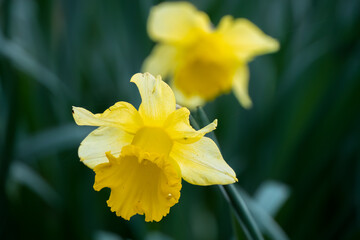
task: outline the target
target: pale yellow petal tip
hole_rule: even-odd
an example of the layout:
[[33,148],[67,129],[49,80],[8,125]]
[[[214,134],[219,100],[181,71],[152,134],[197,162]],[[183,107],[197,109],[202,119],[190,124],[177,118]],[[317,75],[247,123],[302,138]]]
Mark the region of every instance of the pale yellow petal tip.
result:
[[75,121],[76,121],[76,112],[78,107],[72,106],[72,115]]
[[227,164],[228,168],[228,171],[226,173],[227,176],[231,178],[228,178],[228,182],[224,183],[225,185],[229,184],[233,184],[239,181],[237,180],[239,179],[237,179],[235,171],[228,165]]
[[241,101],[241,105],[246,109],[251,109],[253,105],[251,99],[249,98],[247,99],[243,99],[243,101]]
[[271,52],[277,52],[280,48],[280,44],[276,39],[269,37],[267,42],[269,54]]
[[224,31],[228,29],[232,26],[234,20],[233,16],[229,15],[224,15],[226,16],[223,16],[220,20],[219,24],[217,28],[217,31],[222,32],[220,31]]
[[[162,81],[162,76],[158,74],[157,76],[156,74],[156,80],[161,81]],[[145,72],[149,74],[151,73]]]
[[88,165],[85,163],[86,159],[80,156],[79,155],[80,162],[84,163],[87,167]]
[[238,182],[238,180],[235,176],[234,178],[235,182]]
[[214,131],[217,127],[218,125],[218,119],[216,119],[213,121],[214,127]]
[[213,122],[208,125],[209,129],[208,130],[209,132],[213,131],[217,128],[218,124],[218,120],[216,118]]
[[89,111],[83,108],[79,107],[74,107],[73,105],[72,110],[73,117],[77,125],[82,126],[100,126],[107,122],[106,120],[101,120],[100,114],[95,114],[95,115]]
[[151,73],[147,72],[143,72],[145,73],[137,73],[132,76],[130,80],[130,82],[137,84],[139,84],[143,81],[160,81],[158,80],[162,81],[162,77],[159,75],[156,76],[156,79]]
[[237,84],[233,86],[233,92],[238,101],[241,105],[242,106],[246,109],[251,109],[253,105],[252,101],[248,93],[247,92],[247,86],[244,87],[238,84]]
[[207,30],[210,26],[208,16],[202,12],[198,11],[196,7],[192,4],[188,2],[178,1],[180,2],[164,2],[157,5],[151,8],[147,24],[147,28],[149,36],[152,40],[156,41],[175,42],[179,42],[186,41],[186,38],[191,34],[192,30],[198,28],[203,30]]
[[236,176],[236,174],[232,168],[230,167],[231,170],[226,174],[230,177],[231,177],[231,181],[228,183],[226,184],[232,184],[238,182],[238,180]]
[[79,156],[80,162],[81,162],[85,165],[92,169],[94,168],[92,167],[91,167],[86,164],[85,163],[86,159],[85,161],[85,158]]
[[228,183],[226,184],[233,184],[238,182],[238,179],[236,177],[235,172],[234,175],[228,175],[233,179]]
[[84,117],[80,116],[85,114],[88,115],[89,113],[86,109],[79,107],[72,106],[72,115],[74,119],[76,124],[80,126],[83,125],[87,125],[83,123],[82,118]]
[[150,77],[154,78],[150,73],[146,72],[147,73],[137,73],[135,74],[131,77],[130,82],[132,82],[136,84],[137,83],[145,78],[152,78]]
[[201,135],[204,135],[215,130],[217,127],[218,121],[216,118],[213,122],[204,127],[197,131],[198,132],[203,134]]

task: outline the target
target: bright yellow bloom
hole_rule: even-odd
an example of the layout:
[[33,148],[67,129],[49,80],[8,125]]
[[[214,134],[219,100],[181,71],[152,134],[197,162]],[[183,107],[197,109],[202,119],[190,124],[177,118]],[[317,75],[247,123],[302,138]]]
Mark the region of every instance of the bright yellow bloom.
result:
[[159,74],[163,77],[171,76],[171,86],[179,103],[191,108],[202,105],[223,93],[228,93],[232,89],[239,102],[248,109],[252,104],[248,91],[249,74],[247,64],[257,55],[278,51],[279,45],[276,40],[266,35],[252,23],[245,19],[234,19],[230,16],[223,17],[216,29],[213,28],[207,15],[199,11],[192,5],[186,2],[166,2],[152,8],[148,20],[148,31],[150,38],[158,43],[144,63],[143,70],[155,74]]
[[151,74],[135,74],[131,79],[138,87],[142,100],[138,111],[130,104],[126,102],[118,102],[103,113],[95,115],[83,108],[73,107],[73,116],[78,125],[100,126],[84,139],[79,148],[78,154],[83,163],[96,172],[94,189],[98,191],[105,187],[111,188],[111,193],[107,205],[118,215],[128,220],[135,214],[145,214],[145,221],[159,221],[169,213],[170,207],[177,203],[180,197],[181,178],[193,184],[199,185],[228,184],[237,181],[235,173],[225,162],[217,146],[210,138],[204,137],[205,134],[215,129],[217,125],[217,120],[196,132],[189,124],[189,110],[183,107],[177,110],[174,95],[170,87],[159,76],[155,79]]

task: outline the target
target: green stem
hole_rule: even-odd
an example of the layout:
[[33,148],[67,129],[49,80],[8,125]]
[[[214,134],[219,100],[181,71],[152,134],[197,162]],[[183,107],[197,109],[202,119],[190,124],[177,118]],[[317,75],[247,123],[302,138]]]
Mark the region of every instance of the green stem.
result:
[[[240,193],[236,190],[235,185],[232,184],[228,185],[219,185],[220,189],[223,194],[225,198],[230,204],[235,212],[238,220],[245,234],[249,240],[263,240],[263,238],[258,227],[255,222],[244,201]],[[210,123],[206,114],[202,108],[198,108],[196,118],[199,120],[197,121],[192,117],[190,117],[191,124],[196,128],[205,126]],[[209,133],[209,137],[219,146],[218,142],[214,133]]]

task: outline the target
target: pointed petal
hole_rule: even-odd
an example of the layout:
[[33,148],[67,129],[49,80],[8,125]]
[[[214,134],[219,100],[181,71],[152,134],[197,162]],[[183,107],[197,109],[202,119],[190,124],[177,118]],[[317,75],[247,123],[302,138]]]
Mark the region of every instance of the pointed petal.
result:
[[190,126],[189,120],[190,112],[187,108],[183,107],[178,109],[171,114],[165,122],[163,127],[170,137],[172,139],[181,143],[188,144],[193,143],[199,140],[207,133],[212,131],[216,129],[217,124],[217,120],[215,120],[211,123],[203,128],[197,131]]
[[159,44],[154,47],[154,48],[151,53],[145,60],[143,66],[142,65],[143,72],[148,72],[155,76],[159,75],[163,77],[165,79],[173,70],[175,66],[176,60],[176,48],[173,47],[169,45],[163,44]]
[[175,142],[170,155],[180,166],[182,177],[188,182],[192,184],[199,185],[228,184],[233,183],[237,181],[235,173],[229,165],[224,160],[216,144],[209,138],[205,137],[192,144],[183,144]]
[[105,187],[111,188],[111,194],[107,203],[113,212],[127,220],[136,214],[145,214],[145,221],[160,221],[162,217],[168,214],[171,206],[177,203],[180,197],[181,181],[181,176],[176,162],[172,161],[147,153],[145,159],[135,146],[130,145],[123,148],[120,158],[114,158],[111,154],[107,154],[109,162],[97,166],[94,170],[96,174],[95,178],[94,189],[98,191]]
[[130,104],[126,102],[118,102],[112,106],[103,113],[101,114],[93,114],[89,111],[83,108],[79,107],[73,107],[72,112],[73,110],[73,115],[75,122],[79,125],[98,126],[119,127],[126,131],[130,133],[135,133],[139,128],[143,126],[143,122],[139,114],[135,108]]
[[243,65],[239,67],[235,75],[233,83],[233,90],[234,94],[243,107],[248,109],[252,107],[252,102],[249,96],[248,92],[249,72],[248,67],[245,63]]
[[279,45],[278,41],[265,34],[255,25],[247,19],[234,19],[230,16],[226,16],[222,18],[217,31],[222,34],[224,38],[228,43],[235,48],[236,53],[240,60],[246,61],[250,60],[257,55],[259,55],[274,52],[279,49]]
[[117,157],[120,153],[123,146],[130,144],[134,136],[125,132],[121,128],[105,127],[99,127],[99,128],[90,133],[82,142],[80,145],[78,152],[81,161],[90,168],[94,169],[93,168],[98,165],[102,163],[108,162],[105,153],[109,152]]
[[204,13],[197,10],[192,4],[185,2],[165,2],[156,6],[151,9],[148,21],[148,31],[149,35],[154,41],[158,41],[166,43],[185,44],[191,42],[199,33],[210,31],[210,22],[208,16]]
[[176,108],[176,104],[174,95],[170,87],[166,83],[162,81],[160,76],[155,77],[148,73],[141,74],[137,73],[131,78],[131,82],[134,82],[137,86],[139,90],[142,100],[142,102],[139,108],[139,112],[143,120],[146,125],[159,126],[163,124],[166,119]]

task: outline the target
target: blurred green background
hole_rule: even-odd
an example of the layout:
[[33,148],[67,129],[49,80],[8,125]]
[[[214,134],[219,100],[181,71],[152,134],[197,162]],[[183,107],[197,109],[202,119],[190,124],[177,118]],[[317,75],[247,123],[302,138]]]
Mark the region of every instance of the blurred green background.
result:
[[[135,216],[129,222],[118,217],[106,206],[109,190],[93,191],[94,173],[79,161],[77,149],[81,141],[93,128],[76,126],[71,115],[71,105],[80,106],[96,113],[102,112],[117,101],[127,101],[138,107],[140,97],[134,84],[129,83],[131,76],[139,71],[143,60],[155,44],[147,37],[146,24],[149,9],[160,1],[136,0],[132,1],[58,0],[0,0],[0,239],[93,239],[97,240],[128,239],[244,239],[230,209],[217,186],[205,187],[191,185],[184,182],[180,201],[160,223],[144,223],[144,216]],[[250,209],[267,239],[360,239],[360,0],[265,0],[243,1],[199,0],[193,2],[198,8],[208,13],[215,26],[225,14],[248,18],[269,35],[280,41],[281,49],[278,53],[257,57],[250,65],[250,92],[254,105],[251,110],[244,110],[232,94],[223,96],[204,107],[211,120],[216,118],[220,121],[216,133],[225,159],[236,171],[239,181],[236,185],[247,200]]]

